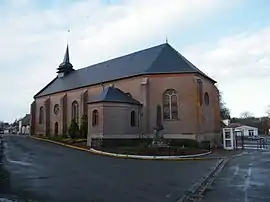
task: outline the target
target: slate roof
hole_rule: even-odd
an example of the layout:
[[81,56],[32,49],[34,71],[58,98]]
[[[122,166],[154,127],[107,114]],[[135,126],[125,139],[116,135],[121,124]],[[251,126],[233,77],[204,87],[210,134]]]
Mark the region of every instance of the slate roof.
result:
[[66,50],[63,61],[59,66],[57,73],[64,72],[69,72],[74,71],[73,66],[70,62],[69,55],[69,49],[68,44]]
[[229,125],[224,128],[236,128],[242,126],[242,124],[240,123],[230,123]]
[[38,97],[60,92],[78,88],[102,83],[110,81],[142,75],[158,74],[175,73],[197,73],[207,78],[213,82],[216,82],[201,71],[168,44],[166,43],[157,46],[136,52],[100,63],[74,71],[65,76],[61,78],[55,78],[46,86],[33,97]]
[[141,103],[135,99],[130,95],[124,92],[117,88],[113,87],[107,87],[96,97],[92,100],[89,101],[88,104],[94,103],[105,102],[123,103],[135,104],[136,105],[141,105]]
[[26,116],[25,117],[21,119],[23,127],[24,126],[30,125],[30,121],[31,117],[30,114],[26,114]]

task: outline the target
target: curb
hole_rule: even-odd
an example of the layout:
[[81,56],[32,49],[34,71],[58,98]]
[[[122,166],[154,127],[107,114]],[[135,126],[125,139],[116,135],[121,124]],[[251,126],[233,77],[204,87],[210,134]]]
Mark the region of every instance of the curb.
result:
[[193,155],[183,156],[146,156],[134,155],[122,154],[118,154],[100,151],[95,149],[87,149],[71,145],[59,142],[52,140],[41,138],[32,136],[28,136],[33,139],[45,141],[67,147],[79,150],[84,151],[90,152],[97,155],[107,156],[119,158],[130,159],[149,160],[162,160],[175,161],[194,160],[209,160],[218,159],[222,159],[225,157],[202,157],[200,156],[205,156],[210,154],[213,152],[211,151],[205,153]]
[[56,144],[63,146],[69,147],[75,149],[89,152],[91,150],[83,148],[67,144],[51,140],[37,137],[29,136],[29,137],[33,139],[45,141]]
[[[204,160],[217,159],[217,157],[213,157],[203,158],[200,156],[205,156],[210,154],[213,152],[211,151],[201,154],[182,156],[148,156],[134,155],[122,154],[118,154],[106,152],[101,151],[94,149],[90,149],[90,152],[100,155],[115,157],[120,158],[133,159],[150,160],[175,160],[173,161],[182,160]],[[220,159],[219,157],[218,159]]]
[[180,198],[177,202],[184,202],[197,201],[203,197],[203,195],[208,187],[212,186],[211,185],[214,181],[216,177],[221,171],[228,161],[228,158],[223,158],[225,159],[220,159],[212,169],[204,176],[197,182],[190,187],[185,194],[185,195]]

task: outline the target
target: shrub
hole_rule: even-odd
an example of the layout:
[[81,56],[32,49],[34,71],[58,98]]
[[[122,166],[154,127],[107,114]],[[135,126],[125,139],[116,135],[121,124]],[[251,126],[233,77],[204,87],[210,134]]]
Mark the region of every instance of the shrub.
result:
[[80,133],[81,137],[83,138],[87,138],[88,130],[88,118],[87,114],[84,114],[81,118]]
[[198,148],[200,147],[199,143],[195,140],[191,139],[173,139],[169,140],[170,147],[171,146],[183,146],[189,148]]
[[68,129],[68,133],[71,138],[74,139],[79,137],[80,133],[79,127],[75,119],[72,119],[70,125]]

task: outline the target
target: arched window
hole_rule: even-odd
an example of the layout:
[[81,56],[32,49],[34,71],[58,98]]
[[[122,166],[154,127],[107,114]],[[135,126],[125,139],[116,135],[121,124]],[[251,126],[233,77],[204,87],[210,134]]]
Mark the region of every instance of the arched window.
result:
[[131,114],[131,123],[130,123],[132,127],[135,127],[136,125],[136,118],[135,114],[136,116],[135,111],[132,111]]
[[55,122],[54,127],[55,135],[58,135],[58,122]]
[[79,118],[79,106],[77,101],[74,101],[72,104],[72,119],[76,119],[75,120],[78,124]]
[[178,119],[178,99],[176,91],[172,89],[168,89],[170,90],[166,90],[163,94],[163,116],[164,120],[174,120]]
[[44,106],[40,107],[39,112],[39,124],[43,124],[44,122],[44,107],[42,107]]
[[99,115],[97,110],[94,110],[92,113],[92,126],[94,126],[98,125],[98,123]]
[[209,94],[206,92],[205,91],[204,97],[204,101],[206,106],[210,105],[209,104]]

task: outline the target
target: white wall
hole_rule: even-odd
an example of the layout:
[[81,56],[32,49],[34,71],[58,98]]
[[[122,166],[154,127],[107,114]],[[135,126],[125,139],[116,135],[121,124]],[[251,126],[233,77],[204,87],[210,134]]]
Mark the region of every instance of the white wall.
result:
[[234,130],[237,131],[243,131],[243,135],[246,137],[250,136],[249,133],[250,130],[254,131],[253,132],[253,136],[258,136],[258,128],[256,128],[248,126],[241,126],[239,127],[238,127]]

